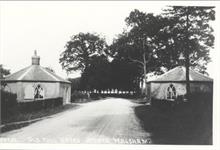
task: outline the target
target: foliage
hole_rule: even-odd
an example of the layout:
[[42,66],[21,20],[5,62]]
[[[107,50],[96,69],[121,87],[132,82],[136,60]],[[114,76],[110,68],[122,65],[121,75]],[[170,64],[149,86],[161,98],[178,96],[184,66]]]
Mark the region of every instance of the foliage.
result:
[[48,98],[43,100],[39,100],[31,101],[23,103],[20,103],[19,108],[20,112],[30,112],[39,111],[43,109],[52,108],[62,105],[63,105],[63,99],[62,97],[58,97],[56,98]]
[[[213,47],[214,41],[213,30],[209,22],[215,20],[215,12],[213,7],[181,6],[173,6],[164,10],[163,18],[166,18],[166,26],[159,33],[157,37],[157,43],[158,47],[157,53],[162,63],[165,67],[169,69],[181,64],[179,57],[181,53],[185,54],[187,48],[189,52],[190,65],[202,73],[206,73],[206,66],[210,61],[209,52]],[[188,16],[188,29],[187,26],[187,14]]]
[[1,63],[0,66],[0,79],[4,78],[5,76],[10,74],[10,70],[9,69],[5,69]]
[[83,72],[90,64],[90,63],[92,56],[98,56],[104,53],[105,48],[106,50],[107,45],[104,39],[99,36],[99,35],[88,33],[79,33],[79,34],[72,36],[70,41],[67,42],[64,52],[62,52],[60,58],[60,62],[63,68],[64,69],[68,72],[76,71],[79,70]]
[[90,90],[94,89],[101,90],[107,89],[109,86],[111,75],[111,71],[110,64],[108,61],[106,56],[102,55],[100,56],[93,56],[91,60],[90,64],[85,70],[82,75],[81,81],[84,86],[84,89]]
[[121,59],[127,59],[131,62],[135,63],[143,70],[140,75],[141,76],[143,75],[144,71],[143,69],[146,69],[146,73],[151,71],[158,70],[155,68],[159,67],[158,60],[156,54],[154,41],[155,37],[159,31],[163,26],[161,22],[162,20],[160,16],[156,16],[152,14],[148,14],[141,12],[137,10],[133,10],[130,14],[125,20],[128,27],[130,28],[129,31],[123,33],[123,34],[119,35],[117,39],[115,39],[111,47],[113,53],[112,55],[116,57],[114,58]]
[[172,106],[168,101],[154,100],[156,101],[153,106],[149,106],[145,105],[135,107],[135,114],[140,120],[143,126],[143,129],[148,132],[150,131],[155,134],[151,138],[155,145],[156,144],[186,144],[203,144],[201,145],[208,144],[212,144],[212,96],[203,94],[201,96],[197,94],[193,97],[190,97],[194,99],[190,103],[186,103],[180,104],[176,106]]
[[[56,107],[48,107],[40,110],[34,111],[24,112],[20,112],[13,115],[8,116],[8,117],[3,120],[2,121],[3,125],[4,124],[10,123],[8,125],[4,126],[1,130],[1,132],[6,132],[12,130],[21,128],[26,126],[37,121],[37,120],[41,120],[42,118],[50,116],[58,113],[63,112],[70,109],[77,109],[78,105],[66,104],[68,105],[60,105]],[[22,123],[18,124],[13,124],[14,121],[15,122],[21,122],[22,120]],[[10,124],[11,122],[12,124]]]
[[[172,7],[168,7],[162,14],[158,15],[142,12],[138,10],[133,10],[125,20],[127,27],[127,29],[116,38],[110,46],[107,45],[104,39],[95,34],[85,33],[80,33],[71,37],[71,40],[67,42],[65,50],[60,57],[60,62],[63,68],[68,72],[79,70],[83,73],[79,81],[77,81],[78,87],[73,87],[77,90],[106,90],[114,88],[124,90],[131,90],[138,89],[138,85],[140,80],[144,79],[146,84],[147,73],[161,74],[165,70],[169,70],[179,65],[183,65],[183,60],[179,59],[182,54],[185,54],[185,59],[190,59],[190,65],[202,73],[206,73],[206,66],[210,61],[209,52],[213,47],[214,40],[213,31],[209,22],[215,20],[215,12],[213,7],[196,7],[174,6]],[[186,52],[189,52],[189,57],[187,57]],[[110,57],[113,59],[110,61]]]
[[110,87],[114,88],[112,89],[125,90],[138,90],[138,84],[140,84],[136,82],[138,75],[138,74],[140,71],[140,70],[137,66],[137,64],[131,63],[129,61],[122,59],[116,59],[111,62],[111,82]]
[[17,95],[3,90],[2,88],[0,92],[1,94],[1,103],[0,101],[1,107],[1,118],[4,119],[10,116],[11,115],[13,115],[17,113],[18,111],[17,102],[16,98],[17,100]]
[[133,82],[136,78],[137,74],[136,73],[138,68],[137,68],[135,64],[131,64],[129,63],[125,60],[118,60],[116,59],[111,62],[109,62],[107,58],[103,55],[101,56],[94,56],[90,65],[82,74],[81,81],[81,87],[82,89],[91,90],[95,89],[99,91],[104,90],[116,89],[127,90],[133,90],[137,87],[137,83]]
[[88,100],[89,99],[89,95],[86,93],[84,93],[80,91],[72,91],[71,98],[71,102],[77,102],[83,100]]
[[81,77],[77,77],[79,78],[68,78],[68,79],[71,83],[71,91],[80,90],[81,88],[81,81],[80,83]]

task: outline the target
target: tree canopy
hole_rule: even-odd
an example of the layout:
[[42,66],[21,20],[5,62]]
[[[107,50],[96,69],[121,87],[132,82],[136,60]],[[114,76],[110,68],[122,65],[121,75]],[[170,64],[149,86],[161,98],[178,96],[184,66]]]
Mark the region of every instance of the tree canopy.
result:
[[117,39],[114,40],[112,46],[111,44],[112,54],[117,59],[127,59],[134,63],[137,63],[139,67],[140,68],[142,69],[142,76],[144,72],[144,69],[146,69],[146,73],[157,70],[158,65],[159,62],[157,58],[155,44],[155,40],[157,35],[161,28],[165,25],[161,22],[163,21],[161,17],[162,16],[156,16],[151,13],[149,14],[141,12],[139,10],[135,10],[130,13],[130,14],[125,20],[126,23],[129,29],[129,30],[119,35]]
[[68,72],[76,71],[79,70],[83,72],[90,64],[90,63],[92,56],[98,56],[104,53],[104,51],[107,46],[105,40],[98,35],[89,33],[79,33],[79,34],[72,36],[70,41],[67,42],[64,52],[62,52],[60,58],[60,62],[63,68]]
[[[63,68],[68,72],[79,70],[83,73],[80,82],[85,89],[97,89],[97,90],[113,88],[126,89],[134,89],[138,87],[138,83],[136,81],[141,78],[145,80],[147,73],[152,73],[161,74],[164,70],[169,70],[179,65],[183,65],[183,61],[178,58],[183,55],[188,63],[189,66],[204,74],[206,73],[206,67],[210,60],[209,52],[213,47],[214,41],[213,30],[209,22],[215,20],[215,12],[213,7],[170,6],[165,9],[162,14],[156,15],[152,13],[148,13],[142,12],[136,9],[130,12],[130,14],[125,19],[125,23],[127,28],[114,39],[112,45],[107,45],[105,39],[96,34],[86,33],[80,33],[71,37],[71,40],[67,42],[64,52],[60,55],[60,62]],[[113,60],[109,60],[110,56]]]
[[[162,15],[167,21],[166,26],[159,33],[157,37],[158,52],[158,56],[162,62],[164,66],[170,69],[180,64],[179,57],[182,52],[184,55],[187,49],[189,53],[190,66],[195,67],[193,68],[202,73],[206,73],[206,66],[210,61],[209,51],[213,48],[214,41],[213,30],[209,22],[215,20],[215,12],[213,7],[181,6],[172,6],[167,9],[165,9]],[[188,28],[187,26],[188,23]]]

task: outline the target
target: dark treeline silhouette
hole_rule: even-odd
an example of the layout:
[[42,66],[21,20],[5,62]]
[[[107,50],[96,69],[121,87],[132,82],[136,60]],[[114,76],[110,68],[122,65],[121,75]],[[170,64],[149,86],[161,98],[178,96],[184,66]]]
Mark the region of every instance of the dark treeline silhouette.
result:
[[[172,7],[167,7],[161,14],[156,15],[152,13],[147,13],[134,9],[125,20],[127,29],[125,30],[114,39],[111,45],[108,46],[104,38],[97,34],[85,33],[81,33],[72,36],[70,40],[66,44],[65,49],[60,56],[60,62],[63,68],[69,73],[79,70],[81,71],[81,78],[73,80],[73,89],[91,91],[97,90],[100,94],[102,90],[109,91],[116,88],[119,91],[140,91],[140,85],[144,86],[147,81],[147,73],[161,74],[179,65],[187,65],[204,74],[207,74],[206,69],[208,62],[210,62],[209,51],[213,46],[214,41],[213,30],[209,23],[215,19],[215,12],[213,7],[179,6],[174,6]],[[179,59],[181,55],[184,57],[185,62]]]

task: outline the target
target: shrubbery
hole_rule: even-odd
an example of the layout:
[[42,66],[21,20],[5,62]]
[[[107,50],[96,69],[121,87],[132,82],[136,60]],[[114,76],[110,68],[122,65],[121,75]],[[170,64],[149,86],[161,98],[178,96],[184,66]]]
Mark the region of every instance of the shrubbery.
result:
[[18,113],[18,107],[17,102],[16,98],[17,100],[17,95],[3,90],[2,88],[0,92],[1,92],[1,119],[3,120],[10,116],[15,114]]
[[59,106],[63,104],[63,98],[61,97],[49,99],[43,100],[29,101],[31,102],[18,103],[17,100],[17,95],[3,90],[2,88],[1,90],[1,118],[2,122],[3,122],[12,116],[13,116],[20,113],[27,113],[37,111],[44,109],[51,108]]
[[86,93],[84,93],[80,91],[73,91],[71,94],[71,102],[75,102],[81,100],[86,100],[90,98],[90,95]]
[[152,106],[144,105],[135,107],[135,112],[137,116],[141,121],[145,131],[152,133],[151,138],[154,144],[212,144],[212,93],[194,93],[189,96],[189,101],[178,104],[170,101],[162,100],[158,100],[156,99],[152,100]]
[[199,92],[201,93],[192,93],[190,94],[188,99],[186,103],[185,101],[184,103],[183,98],[177,99],[174,101],[163,100],[155,99],[152,98],[151,105],[160,108],[166,108],[170,109],[172,107],[176,107],[174,108],[185,106],[197,109],[197,110],[204,107],[207,109],[211,109],[213,101],[213,98],[212,93],[203,93]]
[[42,100],[37,100],[23,103],[19,103],[19,111],[22,112],[31,112],[40,110],[44,109],[51,108],[59,106],[63,104],[63,98],[61,97],[57,97],[59,98],[54,98]]

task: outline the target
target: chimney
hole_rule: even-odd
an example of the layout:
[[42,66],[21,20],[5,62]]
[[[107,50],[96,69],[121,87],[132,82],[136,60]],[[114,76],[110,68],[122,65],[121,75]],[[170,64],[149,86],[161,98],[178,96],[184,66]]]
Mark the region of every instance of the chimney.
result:
[[37,51],[35,49],[34,54],[34,56],[32,56],[32,65],[40,65],[40,58],[41,57],[37,56]]

